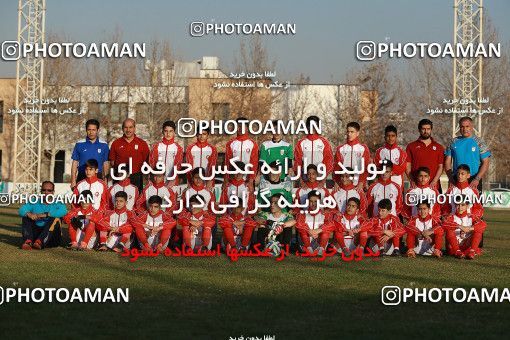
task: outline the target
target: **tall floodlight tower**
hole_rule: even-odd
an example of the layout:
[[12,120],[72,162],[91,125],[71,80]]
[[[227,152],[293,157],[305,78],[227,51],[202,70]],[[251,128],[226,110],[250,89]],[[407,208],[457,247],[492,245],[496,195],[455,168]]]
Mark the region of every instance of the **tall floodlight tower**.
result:
[[[40,181],[41,155],[41,145],[42,115],[34,112],[41,109],[41,102],[43,91],[43,57],[36,58],[32,53],[25,56],[20,55],[16,67],[16,95],[15,106],[23,111],[15,115],[14,152],[14,182],[15,190],[20,191],[32,190]],[[46,0],[19,0],[18,13],[18,42],[21,46],[25,44],[43,44],[45,40],[45,9]]]
[[[477,99],[482,97],[483,92],[482,69],[482,56],[475,58],[454,58],[453,67],[453,98],[456,104],[458,100],[467,99],[474,101],[465,105],[455,104],[455,109],[467,109],[472,108],[479,112],[480,108],[480,104]],[[454,0],[454,43],[456,47],[459,43],[465,46],[472,44],[474,49],[483,42],[483,0]],[[476,134],[481,136],[482,128],[482,123],[481,116],[475,113],[468,112],[465,116],[469,116],[473,119]],[[452,120],[452,132],[454,138],[458,131],[457,114],[454,112]]]

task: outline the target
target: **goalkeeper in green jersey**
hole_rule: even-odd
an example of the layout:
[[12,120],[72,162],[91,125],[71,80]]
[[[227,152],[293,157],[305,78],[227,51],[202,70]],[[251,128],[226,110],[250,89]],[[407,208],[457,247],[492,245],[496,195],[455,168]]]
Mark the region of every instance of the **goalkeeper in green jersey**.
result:
[[[278,202],[282,196],[279,192],[270,197],[270,211],[261,211],[253,218],[258,225],[257,234],[257,241],[261,246],[260,250],[266,246],[268,241],[276,241],[281,244],[282,248],[290,244],[292,236],[292,228],[296,223],[293,216],[289,212],[285,212],[279,205]],[[275,240],[267,239],[269,235],[274,236]]]
[[259,169],[264,163],[268,165],[276,161],[284,168],[281,174],[282,181],[286,176],[292,176],[293,174],[292,166],[293,156],[293,145],[287,142],[282,139],[282,134],[278,133],[277,128],[278,124],[278,120],[273,120],[273,125],[276,133],[272,135],[272,139],[264,142],[261,144],[260,149],[259,163],[260,163]]
[[[282,179],[281,175],[282,167],[277,164],[276,160],[269,165],[272,171],[271,173],[262,177],[258,187],[257,200],[261,205],[268,204],[268,202],[273,195],[277,194],[281,194],[284,198],[289,204],[293,202],[292,195],[292,190],[293,186],[291,181],[290,181],[289,177],[285,177]],[[270,206],[261,209],[264,211],[270,211]],[[290,209],[284,208],[284,212]]]

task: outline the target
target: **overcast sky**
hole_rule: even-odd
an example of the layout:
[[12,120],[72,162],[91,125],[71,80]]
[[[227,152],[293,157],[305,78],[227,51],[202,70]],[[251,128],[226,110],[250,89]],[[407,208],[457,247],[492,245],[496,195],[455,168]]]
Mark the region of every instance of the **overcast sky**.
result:
[[[218,56],[224,69],[228,69],[239,46],[241,36],[225,36],[190,37],[189,24],[194,21],[234,23],[295,23],[297,33],[293,36],[266,36],[262,39],[267,46],[271,56],[277,63],[277,73],[281,76],[294,76],[301,73],[310,76],[314,83],[327,83],[340,81],[348,70],[360,63],[355,57],[355,44],[360,40],[399,42],[447,42],[453,40],[453,0],[342,0],[308,1],[286,0],[253,0],[249,1],[229,0],[222,1],[202,0],[187,1],[149,0],[140,1],[136,0],[47,0],[46,27],[47,32],[66,34],[74,42],[100,42],[117,27],[121,28],[126,42],[149,42],[154,38],[170,41],[180,59],[187,61],[199,59],[203,56]],[[506,44],[510,39],[510,0],[484,0],[486,14],[490,17],[500,34],[501,41]],[[0,12],[0,41],[17,39],[17,0],[3,0]],[[0,61],[0,77],[15,77],[15,62]]]

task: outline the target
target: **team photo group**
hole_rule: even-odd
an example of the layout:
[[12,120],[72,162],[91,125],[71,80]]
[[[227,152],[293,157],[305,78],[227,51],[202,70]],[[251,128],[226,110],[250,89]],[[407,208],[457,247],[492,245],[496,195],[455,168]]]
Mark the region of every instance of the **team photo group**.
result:
[[[471,260],[483,253],[483,234],[486,228],[481,193],[481,181],[489,166],[491,152],[483,141],[475,135],[471,118],[463,117],[458,121],[460,134],[444,147],[433,138],[433,122],[427,118],[417,122],[417,139],[403,147],[398,145],[398,128],[388,124],[381,133],[382,147],[372,151],[359,139],[363,127],[355,121],[345,125],[345,141],[337,146],[311,129],[294,144],[277,131],[259,145],[240,125],[246,118],[238,118],[239,130],[225,145],[224,161],[220,162],[216,146],[209,141],[211,130],[205,129],[197,132],[196,138],[184,148],[176,139],[176,122],[169,120],[162,123],[162,140],[151,145],[136,135],[136,122],[128,117],[122,124],[123,135],[109,144],[99,139],[100,121],[93,119],[86,121],[86,138],[77,142],[72,155],[71,186],[75,200],[70,206],[44,198],[55,193],[55,185],[50,181],[42,182],[40,200],[22,205],[19,210],[22,227],[22,250],[38,250],[65,245],[69,250],[125,252],[130,249],[153,252],[177,249],[200,254],[217,246],[227,253],[234,251],[266,250],[276,257],[284,250],[320,256],[327,252],[349,257],[354,253],[414,257],[424,255],[440,258],[447,255]],[[306,127],[321,123],[316,115],[306,119]],[[447,174],[449,182],[442,187],[440,177]],[[67,230],[70,242],[64,245]]]

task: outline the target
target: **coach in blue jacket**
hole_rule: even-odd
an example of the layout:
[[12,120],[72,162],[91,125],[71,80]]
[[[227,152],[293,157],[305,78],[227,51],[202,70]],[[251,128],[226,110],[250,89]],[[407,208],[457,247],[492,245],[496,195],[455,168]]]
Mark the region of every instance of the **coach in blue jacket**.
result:
[[61,244],[62,237],[61,230],[61,224],[60,220],[67,212],[67,208],[63,203],[59,202],[48,203],[46,199],[46,195],[54,195],[54,184],[50,181],[43,181],[41,189],[41,196],[36,203],[27,203],[21,206],[19,210],[19,215],[22,216],[22,232],[23,242],[22,249],[28,250],[33,249],[41,250],[42,248],[57,247]]
[[481,193],[481,180],[489,168],[489,164],[491,153],[488,147],[482,139],[474,134],[473,127],[473,120],[469,117],[462,117],[459,122],[461,136],[455,137],[445,149],[445,171],[451,183],[455,182],[454,181],[458,165],[465,164],[469,166],[471,175],[470,182],[470,187],[477,188]]

